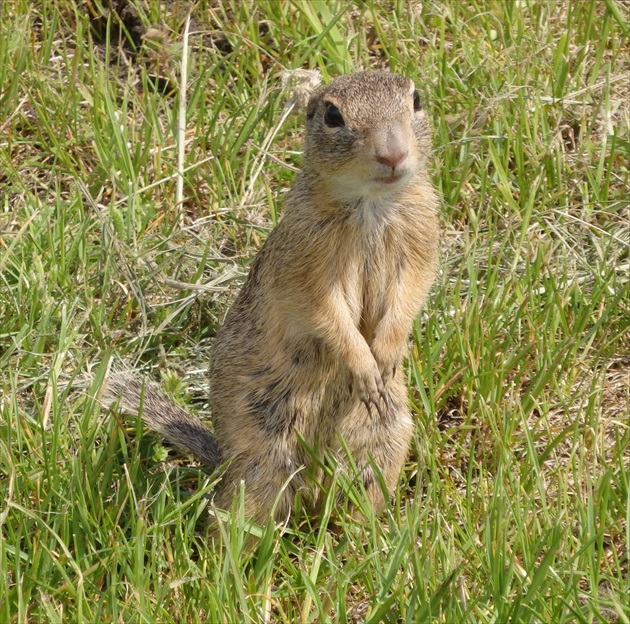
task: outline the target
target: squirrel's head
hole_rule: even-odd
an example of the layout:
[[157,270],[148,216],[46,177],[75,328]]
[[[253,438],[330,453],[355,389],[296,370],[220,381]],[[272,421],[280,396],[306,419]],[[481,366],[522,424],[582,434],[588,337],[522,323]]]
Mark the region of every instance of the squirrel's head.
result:
[[421,105],[419,96],[411,80],[396,74],[383,71],[357,73],[340,77],[313,93],[308,103],[305,148],[304,170],[316,175],[319,181],[324,183],[335,197],[343,201],[353,201],[363,198],[387,196],[398,192],[424,167],[431,148],[431,131],[428,117]]

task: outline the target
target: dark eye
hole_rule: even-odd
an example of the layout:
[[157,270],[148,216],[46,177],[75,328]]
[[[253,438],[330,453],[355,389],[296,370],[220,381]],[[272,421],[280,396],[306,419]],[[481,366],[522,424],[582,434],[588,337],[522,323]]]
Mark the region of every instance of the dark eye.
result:
[[326,109],[324,117],[324,121],[327,126],[332,128],[335,127],[343,127],[345,124],[343,117],[337,107],[330,103],[326,104]]
[[421,103],[419,94],[417,90],[414,90],[413,95],[413,105],[414,111],[418,111],[422,109],[422,105]]

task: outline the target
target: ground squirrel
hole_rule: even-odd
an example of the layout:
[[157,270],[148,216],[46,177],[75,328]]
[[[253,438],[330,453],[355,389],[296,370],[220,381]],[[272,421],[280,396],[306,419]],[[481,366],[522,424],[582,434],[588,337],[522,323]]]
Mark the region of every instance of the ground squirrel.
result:
[[412,436],[412,422],[401,363],[406,351],[408,335],[436,274],[439,232],[436,196],[426,167],[431,148],[430,124],[412,80],[393,73],[377,71],[342,76],[314,92],[307,106],[304,166],[285,202],[285,214],[256,257],[246,281],[216,337],[210,370],[213,435],[188,412],[176,406],[156,388],[127,375],[111,377],[105,395],[109,403],[118,395],[125,411],[138,411],[143,393],[142,415],[149,427],[163,434],[168,441],[189,450],[210,466],[231,458],[215,500],[218,508],[229,509],[235,485],[244,481],[246,514],[259,520],[267,518],[276,500],[275,517],[283,518],[290,513],[297,492],[308,505],[316,500],[314,456],[333,455],[342,466],[347,462],[341,439],[350,451],[372,503],[378,509],[383,503],[383,493],[372,468],[377,465],[390,492],[396,484]]

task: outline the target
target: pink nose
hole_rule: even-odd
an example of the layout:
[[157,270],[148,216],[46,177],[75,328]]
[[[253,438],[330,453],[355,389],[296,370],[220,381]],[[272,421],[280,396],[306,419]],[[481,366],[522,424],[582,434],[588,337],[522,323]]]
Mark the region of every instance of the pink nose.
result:
[[397,151],[380,155],[378,153],[376,156],[376,160],[380,163],[392,169],[394,169],[400,165],[404,162],[408,155],[408,151]]

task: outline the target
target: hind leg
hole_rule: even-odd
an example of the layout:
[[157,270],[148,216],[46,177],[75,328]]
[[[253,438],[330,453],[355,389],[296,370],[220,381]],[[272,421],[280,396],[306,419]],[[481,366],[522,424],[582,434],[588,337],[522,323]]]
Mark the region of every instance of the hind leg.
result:
[[260,524],[264,524],[268,519],[273,518],[278,521],[284,521],[291,515],[296,495],[305,491],[306,482],[300,454],[286,444],[279,443],[275,445],[259,445],[255,452],[241,453],[234,458],[227,469],[215,498],[215,504],[219,509],[230,510],[234,496],[242,482],[244,486],[244,514],[246,518],[251,519]]
[[216,507],[228,512],[232,507],[234,497],[239,490],[241,481],[244,485],[244,517],[259,523],[264,523],[273,515],[277,520],[290,513],[292,505],[292,497],[287,486],[284,490],[285,482],[284,475],[271,474],[255,460],[249,461],[244,458],[234,460],[226,472],[214,500]]
[[[388,384],[389,406],[382,416],[372,409],[371,414],[362,403],[357,403],[339,424],[338,431],[351,454],[364,487],[375,510],[379,511],[385,502],[381,485],[375,471],[375,466],[380,473],[390,496],[394,490],[407,455],[413,431],[413,424],[408,403],[407,392],[403,383],[395,381]],[[334,454],[345,464],[344,453],[340,444]]]

